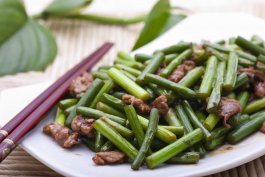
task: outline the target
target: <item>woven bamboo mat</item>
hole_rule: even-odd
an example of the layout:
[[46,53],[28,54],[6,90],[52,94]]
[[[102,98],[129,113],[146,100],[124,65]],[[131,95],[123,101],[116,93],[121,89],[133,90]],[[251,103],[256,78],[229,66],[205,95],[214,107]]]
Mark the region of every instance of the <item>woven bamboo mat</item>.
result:
[[[108,63],[112,59],[114,58],[118,50],[122,50],[129,51],[133,44],[142,25],[141,24],[124,27],[120,27],[109,25],[102,25],[93,23],[78,21],[54,20],[46,22],[46,23],[54,33],[57,39],[59,50],[58,55],[54,63],[43,72],[32,72],[24,74],[19,74],[15,76],[9,76],[0,78],[0,90],[8,88],[40,82],[52,78],[56,78],[62,74],[68,69],[100,45],[107,40],[110,41],[115,42],[115,46],[104,58],[100,64]],[[19,176],[54,177],[61,176],[32,157],[18,146],[4,162],[0,164],[0,176]],[[211,177],[265,177],[265,155],[251,162],[218,174],[211,175]],[[262,4],[257,4],[254,6],[247,5],[243,6],[238,6],[231,8],[227,8],[227,12],[231,10],[252,13],[265,19],[265,6]]]

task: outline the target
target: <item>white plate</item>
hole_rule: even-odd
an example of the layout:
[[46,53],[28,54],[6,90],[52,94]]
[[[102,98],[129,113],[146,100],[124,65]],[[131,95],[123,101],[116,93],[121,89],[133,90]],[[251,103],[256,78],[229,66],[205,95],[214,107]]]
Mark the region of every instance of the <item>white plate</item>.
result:
[[[128,164],[112,166],[95,166],[91,159],[95,154],[82,145],[70,150],[66,150],[60,147],[49,137],[42,133],[42,128],[45,123],[53,121],[55,112],[51,111],[45,118],[23,141],[22,145],[24,149],[36,158],[54,170],[66,176],[71,176],[82,177],[80,176],[101,177],[105,176],[112,177],[137,177],[141,176],[156,177],[191,176],[196,176],[207,175],[229,169],[235,167],[259,157],[265,154],[265,136],[259,133],[253,135],[241,143],[234,146],[226,145],[211,153],[205,158],[201,160],[195,165],[168,165],[154,170],[142,169],[138,172],[132,171]],[[219,14],[197,14],[189,17],[164,35],[137,51],[138,52],[151,53],[156,49],[173,44],[181,40],[190,41],[199,41],[203,39],[214,41],[221,39],[226,39],[232,36],[241,35],[245,37],[249,37],[253,34],[258,34],[265,39],[265,22],[259,18],[244,14]],[[0,105],[0,118],[10,118],[30,100],[35,97],[37,93],[47,87],[48,83],[35,85],[26,87],[7,90],[2,93]],[[1,119],[2,126],[6,119]]]

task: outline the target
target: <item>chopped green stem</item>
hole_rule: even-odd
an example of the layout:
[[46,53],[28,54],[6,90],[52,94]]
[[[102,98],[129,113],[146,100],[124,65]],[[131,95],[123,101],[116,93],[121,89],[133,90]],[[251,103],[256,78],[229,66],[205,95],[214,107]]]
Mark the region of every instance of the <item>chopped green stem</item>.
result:
[[95,140],[95,150],[96,152],[100,152],[101,149],[104,144],[105,144],[106,140],[104,136],[98,131],[96,131]]
[[202,112],[200,111],[196,111],[195,113],[199,121],[202,123],[206,120],[206,115]]
[[220,119],[217,115],[213,114],[209,114],[205,121],[204,121],[203,125],[208,131],[212,131],[217,124],[220,120]]
[[211,91],[212,91],[215,75],[217,69],[218,63],[217,58],[213,56],[211,56],[208,60],[205,73],[198,92],[199,97],[204,99],[210,96]]
[[265,49],[255,44],[250,41],[249,41],[244,38],[240,36],[239,35],[236,39],[236,41],[235,41],[237,45],[249,51],[257,56],[263,54],[261,55],[265,55]]
[[243,58],[239,58],[238,60],[238,64],[242,66],[247,67],[254,66],[255,64],[256,63]]
[[227,63],[227,68],[225,77],[224,82],[223,88],[228,91],[232,91],[235,86],[237,78],[237,74],[238,60],[238,56],[233,52],[232,51],[229,55],[229,57]]
[[98,102],[96,108],[98,110],[106,113],[109,114],[123,118],[127,117],[121,112],[104,103],[100,102]]
[[176,156],[172,158],[167,161],[166,162],[166,163],[175,164],[195,164],[199,161],[200,157],[200,154],[197,152],[185,152],[187,153],[183,153]]
[[142,62],[143,63],[152,59],[154,57],[152,55],[142,54],[136,54],[135,56],[135,60],[138,62]]
[[126,76],[120,72],[120,71],[115,68],[111,68],[108,72],[109,75],[115,82],[129,93],[133,95],[138,98],[142,99],[143,100],[148,100],[150,97],[149,93],[137,84],[131,80]]
[[165,117],[165,120],[169,125],[179,127],[177,126],[182,126],[176,115],[175,110],[172,108],[170,108],[167,113]]
[[203,143],[201,142],[199,143],[193,146],[195,147],[190,149],[193,151],[199,153],[199,154],[201,158],[205,157],[206,153],[207,153]]
[[130,73],[124,70],[120,70],[120,72],[121,72],[130,79],[135,82],[136,81],[136,77]]
[[259,36],[257,35],[253,35],[251,38],[251,42],[252,42],[257,45],[261,47],[264,47],[264,43],[263,39]]
[[114,85],[113,81],[109,80],[105,82],[102,88],[101,88],[92,102],[90,106],[91,108],[95,108],[97,103],[98,103],[104,93],[107,93],[111,91],[114,86]]
[[257,57],[251,54],[247,53],[243,51],[237,50],[236,52],[239,57],[242,58],[246,59],[251,62],[255,63],[257,59]]
[[119,99],[122,99],[122,96],[126,94],[125,92],[116,92],[112,93],[113,96]]
[[211,140],[212,136],[211,138],[211,133],[208,131],[198,119],[196,115],[190,105],[189,102],[185,100],[184,102],[183,100],[183,107],[191,122],[193,126],[193,127],[198,128],[200,128],[203,132],[207,140]]
[[187,73],[178,83],[183,86],[190,88],[200,79],[204,72],[204,71],[203,67],[197,67]]
[[115,108],[120,110],[121,111],[125,110],[124,109],[125,104],[124,104],[122,100],[115,97],[111,95],[104,93],[101,98],[100,101],[108,105],[111,105]]
[[175,59],[178,55],[179,54],[169,54],[165,56],[165,61],[163,61],[167,64],[168,64]]
[[241,73],[237,78],[234,88],[235,89],[236,89],[245,84],[249,81],[249,79],[246,73]]
[[122,125],[125,125],[126,120],[123,118],[109,114],[103,112],[98,110],[86,107],[82,107],[82,106],[76,109],[77,114],[80,114],[85,117],[91,117],[97,119],[101,118],[102,117],[106,117]]
[[133,136],[133,131],[127,128],[116,122],[111,120],[111,119],[105,117],[101,117],[103,118],[99,118],[108,124],[118,132],[124,137],[127,139],[131,139]]
[[127,66],[119,64],[116,64],[115,67],[121,70],[123,70],[137,77],[141,74],[141,71]]
[[207,43],[203,45],[206,47],[213,48],[214,49],[224,53],[229,53],[231,50],[227,48],[226,47],[219,44],[214,43],[216,44]]
[[221,127],[216,128],[211,132],[213,139],[220,137],[227,134],[231,129],[224,126],[219,126]]
[[180,137],[184,134],[184,127],[182,126],[172,126],[160,125],[160,127],[170,131]]
[[213,150],[220,146],[220,145],[224,144],[225,140],[225,136],[222,136],[218,137],[214,139],[211,141],[206,142],[205,145],[206,149],[209,150]]
[[[166,143],[171,143],[175,141],[176,139],[176,135],[170,131],[160,126],[158,126],[158,129],[155,135],[157,138]],[[145,118],[138,115],[138,118],[144,130],[146,130],[148,126],[149,120]]]
[[121,59],[119,59],[119,58],[115,60],[114,63],[115,64],[121,64],[125,66],[141,70],[143,67],[144,69],[144,65],[143,64],[138,62],[125,60]]
[[189,120],[188,116],[185,111],[182,105],[180,104],[175,107],[177,116],[179,119],[184,128],[184,130],[185,134],[189,133],[194,130],[193,129],[193,128]]
[[197,129],[193,131],[184,136],[180,139],[176,141],[154,153],[146,158],[146,161],[148,168],[154,168],[170,159],[184,151],[186,149],[192,146],[203,139],[204,135],[201,129]]
[[114,148],[114,146],[112,142],[108,140],[109,141],[105,141],[107,142],[103,145],[102,146],[100,150],[100,152],[112,151]]
[[249,94],[247,91],[244,91],[240,93],[239,94],[237,97],[238,102],[240,103],[241,111],[242,112],[244,112],[244,110],[247,105],[249,98],[250,95]]
[[134,107],[131,105],[127,106],[125,106],[124,109],[131,128],[137,141],[139,148],[142,144],[144,139],[145,134],[142,126],[138,118],[138,116],[136,112]]
[[75,98],[71,98],[69,99],[65,99],[60,101],[58,105],[60,109],[65,110],[68,108],[73,106],[77,104],[78,100]]
[[85,137],[81,137],[82,142],[91,150],[94,152],[95,152],[95,141],[96,140]]
[[179,65],[186,59],[189,58],[192,54],[192,50],[190,49],[188,49],[186,50],[179,55],[169,63],[170,64],[165,67],[167,68],[165,68],[160,72],[160,76],[167,78],[176,68]]
[[124,60],[131,61],[135,61],[133,57],[128,53],[123,51],[118,51],[117,56],[120,58]]
[[211,93],[207,106],[207,111],[211,113],[215,112],[216,111],[220,101],[221,100],[222,92],[223,81],[225,70],[226,65],[225,62],[219,62],[217,70],[217,75],[215,81],[214,87]]
[[257,59],[258,61],[264,64],[265,64],[265,55],[259,55]]
[[264,108],[265,108],[265,96],[264,98],[254,101],[247,105],[244,111],[244,113],[251,114],[249,113],[254,113]]
[[126,154],[131,160],[134,160],[137,154],[138,154],[138,150],[129,142],[124,138],[114,129],[109,125],[107,123],[100,119],[99,119],[94,122],[93,127],[102,134],[110,141],[120,150]]
[[228,138],[228,142],[232,144],[234,144],[238,142],[249,135],[258,130],[261,126],[265,120],[265,114],[259,114],[259,115],[247,122],[241,126],[237,127],[236,129],[229,133]]
[[228,119],[228,123],[232,126],[235,127],[242,124],[250,119],[250,116],[247,114],[238,114]]
[[[76,105],[77,107],[80,106],[86,106],[90,105],[93,101],[97,94],[104,84],[103,80],[97,79],[93,81],[93,82],[87,90],[82,96],[81,98]],[[70,126],[73,119],[75,118],[76,114],[76,107],[72,110],[71,111],[66,120],[66,124],[68,127]]]
[[67,117],[71,112],[71,111],[75,110],[76,106],[75,104],[74,106],[72,106],[64,110],[64,113]]
[[102,80],[111,80],[111,79],[106,72],[102,72],[101,70],[101,72],[97,71],[94,71],[90,74],[92,74],[93,78],[98,78]]
[[132,169],[136,170],[140,169],[139,168],[142,164],[148,151],[153,140],[156,132],[157,132],[157,128],[159,121],[159,113],[157,109],[156,108],[152,108],[150,115],[150,118],[144,139],[140,149],[138,153],[131,166]]
[[168,80],[159,76],[152,74],[146,74],[145,79],[144,79],[146,83],[153,83],[163,87],[169,89],[173,91],[179,95],[187,99],[193,99],[197,98],[197,94],[192,90],[188,88],[174,82]]
[[55,122],[61,125],[61,126],[65,126],[65,123],[66,117],[62,110],[58,107],[56,115]]
[[137,76],[136,82],[141,85],[143,84],[145,75],[148,73],[155,73],[160,66],[164,60],[164,54],[159,52],[155,54],[154,53],[154,57],[152,59],[142,72],[138,77]]
[[178,44],[167,47],[159,50],[160,51],[164,53],[166,55],[174,53],[180,53],[187,49],[191,48],[191,43],[183,42],[179,42]]

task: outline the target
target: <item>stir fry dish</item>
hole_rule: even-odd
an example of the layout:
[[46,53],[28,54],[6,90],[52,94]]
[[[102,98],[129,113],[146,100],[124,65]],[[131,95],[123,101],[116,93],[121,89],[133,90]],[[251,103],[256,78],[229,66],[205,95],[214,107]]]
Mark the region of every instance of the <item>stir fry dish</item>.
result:
[[152,54],[137,54],[133,56],[125,52],[118,52],[117,57],[113,65],[105,65],[90,73],[86,72],[72,81],[68,92],[58,104],[57,113],[55,121],[43,126],[43,132],[51,137],[63,148],[70,148],[83,142],[95,154],[92,159],[96,165],[104,165],[126,163],[130,163],[133,170],[137,170],[143,166],[151,169],[168,164],[191,164],[198,163],[201,158],[207,158],[207,152],[211,151],[226,143],[235,144],[257,131],[265,132],[265,43],[259,36],[255,35],[249,40],[240,36],[216,42],[203,41],[199,43],[185,42],[181,41],[165,48],[155,50]]

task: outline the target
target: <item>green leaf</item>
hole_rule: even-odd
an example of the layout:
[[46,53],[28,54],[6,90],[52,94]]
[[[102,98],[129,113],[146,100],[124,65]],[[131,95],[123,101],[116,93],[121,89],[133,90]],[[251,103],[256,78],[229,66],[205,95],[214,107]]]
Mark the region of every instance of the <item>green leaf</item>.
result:
[[156,38],[168,30],[186,17],[185,15],[177,14],[172,14],[171,11],[171,7],[169,1],[170,0],[159,0],[154,6],[149,14],[149,15],[145,22],[145,25],[140,34],[133,48],[133,50],[134,50],[148,43]]
[[[55,57],[57,52],[57,48],[55,40],[50,31],[46,27],[42,26],[35,21],[27,17],[25,10],[21,1],[19,0],[0,0],[0,54],[0,76],[8,74],[14,74],[18,72],[23,72],[33,70],[42,70],[49,64],[53,61]],[[17,18],[10,18],[15,17]]]
[[46,15],[64,15],[76,12],[90,4],[93,1],[91,0],[54,0],[44,11],[43,13]]
[[7,0],[0,0],[0,45],[8,38],[14,33],[21,27],[22,27],[27,20],[27,16],[25,10],[21,1]]

